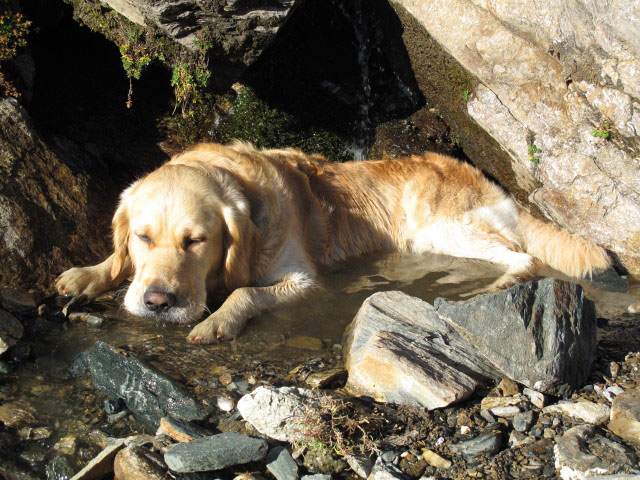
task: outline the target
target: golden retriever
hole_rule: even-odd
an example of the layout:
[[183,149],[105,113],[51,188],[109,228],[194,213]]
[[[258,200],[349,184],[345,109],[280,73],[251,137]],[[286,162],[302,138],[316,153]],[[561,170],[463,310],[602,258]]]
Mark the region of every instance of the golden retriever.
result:
[[449,157],[433,153],[398,160],[336,163],[295,150],[258,150],[239,141],[231,145],[203,144],[179,155],[125,190],[113,219],[114,254],[98,265],[67,270],[57,280],[57,289],[61,294],[94,296],[131,278],[124,302],[125,308],[133,314],[180,322],[199,320],[206,308],[207,296],[223,291],[228,295],[222,306],[191,330],[187,340],[200,344],[237,335],[248,319],[261,311],[302,296],[316,285],[316,267],[369,252],[393,249],[483,259],[505,265],[507,271],[486,290],[501,289],[532,276],[543,262],[572,277],[584,277],[611,264],[605,250],[582,238],[533,218],[474,167]]

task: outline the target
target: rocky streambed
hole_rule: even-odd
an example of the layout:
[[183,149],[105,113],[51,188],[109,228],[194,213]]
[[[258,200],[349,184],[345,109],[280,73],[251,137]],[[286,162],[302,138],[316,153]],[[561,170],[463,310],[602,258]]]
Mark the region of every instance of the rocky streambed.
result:
[[[0,336],[7,347],[0,357],[0,473],[7,478],[107,478],[200,478],[275,478],[280,480],[322,475],[334,478],[586,478],[601,475],[627,479],[639,474],[640,349],[636,314],[598,318],[593,304],[578,285],[551,279],[525,284],[504,292],[460,300],[486,278],[464,280],[465,262],[453,269],[454,261],[410,283],[395,280],[417,258],[399,260],[388,256],[369,259],[369,266],[346,265],[327,276],[326,302],[336,306],[353,296],[352,304],[326,310],[318,300],[258,319],[235,341],[206,346],[188,345],[184,339],[190,327],[158,324],[127,317],[117,306],[117,294],[95,303],[68,305],[60,298],[40,298],[24,291],[3,289]],[[426,302],[393,289],[429,291]],[[631,294],[614,294],[622,304],[635,301],[633,284]],[[454,278],[462,283],[440,283],[442,278]],[[435,299],[440,291],[455,300]]]

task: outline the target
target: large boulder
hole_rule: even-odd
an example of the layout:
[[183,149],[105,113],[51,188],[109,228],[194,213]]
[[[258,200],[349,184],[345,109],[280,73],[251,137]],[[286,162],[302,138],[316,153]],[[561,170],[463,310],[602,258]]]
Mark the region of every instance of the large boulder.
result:
[[50,286],[55,276],[72,265],[95,261],[107,254],[110,241],[107,235],[111,211],[115,203],[115,189],[109,181],[106,166],[72,142],[56,136],[42,136],[26,112],[14,98],[0,99],[0,220],[0,286],[38,287],[43,288]]
[[638,160],[640,152],[640,31],[634,26],[640,11],[638,2],[566,0],[541,7],[535,0],[442,0],[427,2],[420,0],[391,0],[405,27],[404,37],[417,78],[426,97],[438,107],[457,133],[465,150],[474,162],[495,177],[522,201],[528,201],[548,218],[613,250],[631,271],[640,273],[640,229],[628,226],[640,224],[640,180]]

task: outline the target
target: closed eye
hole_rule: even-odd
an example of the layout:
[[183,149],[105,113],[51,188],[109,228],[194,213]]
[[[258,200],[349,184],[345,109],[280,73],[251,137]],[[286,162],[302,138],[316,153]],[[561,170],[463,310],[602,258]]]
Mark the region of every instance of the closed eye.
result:
[[202,237],[188,237],[184,239],[184,249],[186,250],[194,245],[199,244],[205,242],[206,238]]
[[149,236],[145,234],[137,234],[137,237],[142,241],[145,243],[150,244],[151,242],[151,240]]

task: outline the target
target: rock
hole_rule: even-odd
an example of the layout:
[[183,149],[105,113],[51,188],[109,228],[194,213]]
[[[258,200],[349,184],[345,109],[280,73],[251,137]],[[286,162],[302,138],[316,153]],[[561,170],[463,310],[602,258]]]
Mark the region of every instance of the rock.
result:
[[213,433],[203,428],[188,422],[166,417],[160,419],[160,425],[155,435],[166,435],[168,436],[177,442],[189,442],[195,439],[209,436]]
[[30,316],[35,316],[37,313],[37,308],[34,296],[28,292],[24,290],[13,288],[2,288],[0,291],[0,296],[3,309],[13,313]]
[[522,411],[518,406],[505,406],[503,407],[497,407],[490,410],[490,413],[498,417],[507,418],[511,418]]
[[515,448],[522,445],[526,445],[534,442],[533,438],[528,436],[524,433],[520,431],[515,430],[510,433],[508,444],[511,448]]
[[98,327],[102,326],[105,321],[104,317],[103,317],[96,315],[90,314],[92,315],[88,315],[85,319],[86,324],[93,327]]
[[302,336],[293,337],[286,340],[285,345],[289,347],[307,350],[312,350],[316,351],[323,350],[324,346],[323,341],[319,339],[314,337]]
[[506,397],[510,397],[516,395],[520,393],[520,388],[518,384],[512,380],[508,378],[503,378],[497,386],[496,389],[500,392],[502,396]]
[[0,310],[0,355],[16,344],[18,340],[22,338],[24,331],[23,325],[12,315],[4,310]]
[[229,412],[233,410],[235,406],[235,402],[233,398],[229,396],[225,395],[221,395],[216,398],[216,402],[217,406],[220,410],[225,412]]
[[349,466],[359,477],[363,478],[367,478],[370,474],[372,470],[373,466],[373,461],[367,457],[355,455],[351,455],[347,454],[344,457],[347,462]]
[[261,460],[267,455],[268,446],[265,440],[250,437],[236,433],[222,433],[208,437],[199,438],[187,443],[176,444],[164,453],[164,461],[170,469],[176,472],[196,472],[217,470],[236,465]]
[[306,409],[311,408],[317,404],[318,398],[317,394],[310,390],[292,387],[284,387],[276,388],[269,386],[260,386],[250,393],[243,396],[239,401],[237,407],[243,418],[264,435],[275,440],[292,442],[299,433],[298,419],[304,414]]
[[528,411],[516,414],[513,419],[513,426],[515,430],[520,432],[524,432],[528,431],[533,424],[534,420],[534,412],[530,410]]
[[275,447],[268,452],[266,459],[266,466],[270,473],[278,480],[298,480],[298,466],[287,449],[284,447]]
[[371,472],[367,480],[404,480],[405,477],[399,469],[392,464],[386,462],[380,457],[378,457],[375,462]]
[[542,393],[528,388],[523,389],[523,394],[528,397],[529,401],[536,407],[541,409],[547,404],[548,400],[546,396]]
[[636,444],[640,444],[640,389],[636,388],[627,391],[616,396],[612,404],[608,428],[614,433],[624,439]]
[[[632,27],[637,15],[637,6],[633,1],[605,5],[579,0],[568,9],[565,1],[546,6],[543,14],[531,14],[539,11],[534,0],[451,1],[446,4],[416,0],[394,0],[393,4],[408,34],[404,36],[415,73],[425,97],[431,99],[444,117],[454,121],[456,134],[472,162],[493,175],[512,192],[531,203],[556,223],[608,247],[619,255],[629,270],[636,273],[640,265],[639,230],[629,225],[640,225],[640,207],[637,168],[640,121],[639,98],[640,48],[636,28]],[[602,132],[610,129],[609,140],[595,137],[598,128]],[[453,79],[459,89],[451,93]],[[540,152],[531,154],[533,145]]]
[[346,367],[349,373],[346,389],[352,394],[370,397],[378,401],[420,406],[430,409],[441,408],[466,398],[485,380],[498,376],[497,371],[475,353],[475,349],[427,303],[399,292],[384,292],[374,294],[363,303],[353,321],[347,329],[343,341]]
[[481,401],[481,407],[482,409],[490,411],[496,408],[500,408],[512,406],[516,406],[522,403],[522,399],[517,397],[504,397],[486,396]]
[[121,351],[103,342],[97,341],[89,352],[89,369],[94,387],[113,398],[122,398],[127,406],[131,410],[144,422],[154,430],[158,428],[162,417],[171,417],[182,421],[201,420],[206,416],[205,410],[168,378],[156,372],[134,357],[127,356]]
[[479,295],[465,302],[451,302],[438,298],[434,304],[435,310],[442,316],[454,322],[478,351],[508,377],[535,390],[554,395],[566,395],[583,384],[588,377],[595,350],[596,332],[595,308],[592,302],[586,298],[580,286],[548,277],[539,281],[528,282],[494,294]]
[[114,459],[116,455],[124,446],[124,439],[118,439],[105,448],[81,470],[70,479],[73,480],[97,480],[102,478],[113,472]]
[[598,425],[603,423],[609,420],[610,409],[607,405],[594,403],[589,401],[581,401],[577,402],[567,401],[560,401],[559,403],[545,407],[542,411],[549,413],[554,413],[565,414],[573,418],[579,419],[587,423]]
[[70,461],[69,457],[61,453],[57,453],[51,458],[47,464],[46,469],[46,478],[51,479],[65,479],[73,477],[73,468]]
[[61,438],[57,441],[53,447],[53,449],[57,451],[62,454],[70,456],[74,454],[76,449],[77,439],[74,435],[68,435]]
[[[109,231],[112,207],[117,197],[117,190],[105,166],[70,141],[57,137],[41,135],[23,107],[14,98],[2,98],[0,102],[0,193],[0,272],[2,284],[22,288],[50,289],[52,280],[71,265],[86,264],[107,256],[111,246],[105,232]],[[32,298],[16,297],[14,290],[10,295],[3,289],[3,308],[10,309],[14,305],[31,315],[36,315],[36,305]]]
[[503,441],[503,434],[499,431],[488,431],[490,432],[483,433],[472,439],[450,445],[450,449],[453,453],[462,455],[466,461],[471,461],[479,456],[486,455],[491,455],[497,453],[501,449]]
[[21,402],[7,402],[0,405],[0,423],[7,427],[19,428],[25,425],[32,425],[36,423],[36,419],[31,408],[22,404]]
[[448,469],[452,466],[452,462],[442,457],[436,453],[426,448],[422,450],[422,458],[430,465],[435,468],[444,469]]
[[113,466],[114,476],[116,480],[161,480],[165,478],[166,474],[159,461],[154,458],[152,454],[141,447],[135,446],[128,446],[116,453]]
[[227,373],[224,373],[218,377],[218,381],[223,387],[227,387],[229,385],[233,382],[233,378],[231,374]]
[[333,479],[331,475],[323,474],[313,474],[311,475],[304,475],[301,480],[329,480]]
[[555,466],[559,471],[563,480],[579,480],[596,475],[609,475],[623,472],[625,468],[634,467],[638,461],[632,450],[622,445],[612,441],[597,433],[594,427],[590,425],[580,425],[570,429],[559,439],[554,447],[555,461]]
[[603,390],[602,394],[609,402],[613,402],[617,395],[618,395],[624,391],[622,388],[616,385],[615,385],[607,387]]
[[337,382],[344,383],[347,377],[347,371],[341,367],[337,367],[322,372],[312,373],[304,380],[306,384],[313,388],[325,388]]

